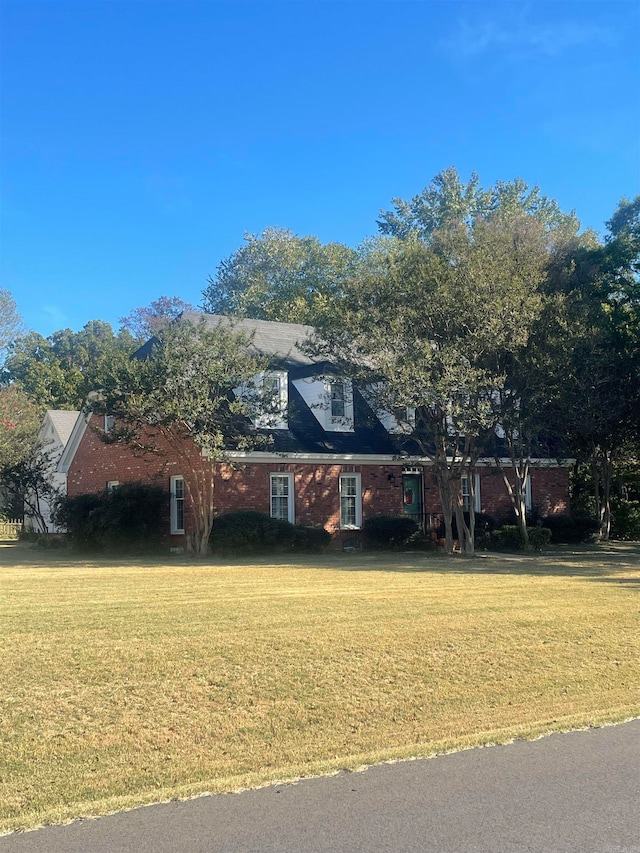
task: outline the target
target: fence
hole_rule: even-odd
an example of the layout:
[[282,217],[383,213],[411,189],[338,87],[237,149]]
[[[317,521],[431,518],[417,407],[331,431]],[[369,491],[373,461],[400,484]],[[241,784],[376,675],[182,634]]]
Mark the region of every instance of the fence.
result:
[[0,539],[17,539],[19,536],[23,528],[23,522],[16,520],[11,520],[7,521],[0,521]]

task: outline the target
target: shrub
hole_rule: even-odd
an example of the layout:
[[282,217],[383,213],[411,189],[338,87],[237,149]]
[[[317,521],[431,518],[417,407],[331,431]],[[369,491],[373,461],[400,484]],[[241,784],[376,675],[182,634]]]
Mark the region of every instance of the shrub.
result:
[[503,525],[502,527],[491,532],[489,541],[492,548],[496,550],[515,551],[522,549],[523,543],[519,528],[515,525]]
[[594,535],[598,530],[598,524],[594,519],[583,516],[572,516],[571,515],[555,515],[546,517],[543,521],[544,527],[551,531],[551,542],[555,544],[574,544],[586,541]]
[[322,527],[315,527],[299,525],[295,525],[294,534],[293,546],[295,550],[311,552],[315,552],[320,551],[327,547],[331,539],[331,534]]
[[295,535],[295,526],[287,521],[272,518],[268,514],[250,510],[242,510],[224,514],[216,518],[210,538],[210,546],[213,551],[250,552],[267,552],[277,550],[285,550],[293,547]]
[[56,522],[67,529],[70,542],[77,549],[87,551],[100,551],[109,550],[121,553],[139,553],[159,549],[167,513],[168,495],[162,488],[139,483],[127,483],[112,491],[61,498],[56,509]]
[[[523,550],[524,544],[519,527],[515,525],[503,525],[502,527],[491,532],[489,540],[489,545],[496,550],[505,551],[516,551]],[[551,542],[551,531],[544,527],[536,526],[527,528],[530,549],[536,551],[540,551]]]
[[611,538],[619,540],[640,540],[640,501],[625,501],[621,499],[612,499],[611,504],[612,514],[613,520],[611,532]]
[[[489,544],[491,532],[496,529],[497,525],[496,519],[487,514],[478,512],[475,515],[475,541],[476,545],[480,546]],[[445,530],[444,521],[441,521],[436,531],[437,538],[442,540],[445,536]],[[454,513],[452,520],[452,528],[453,540],[458,539],[457,521]],[[469,524],[470,517],[468,512],[464,512],[464,517],[467,524]]]
[[386,516],[382,515],[366,519],[363,525],[363,531],[371,542],[380,547],[399,546],[405,544],[418,529],[418,525],[415,520],[406,515],[398,516]]
[[534,527],[528,527],[527,530],[529,538],[529,543],[532,550],[539,552],[549,545],[551,538],[551,530],[546,527],[536,526]]

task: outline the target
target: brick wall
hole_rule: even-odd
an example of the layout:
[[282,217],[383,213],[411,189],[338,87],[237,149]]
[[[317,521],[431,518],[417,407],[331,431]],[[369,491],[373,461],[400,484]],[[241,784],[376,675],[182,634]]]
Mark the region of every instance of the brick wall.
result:
[[[270,509],[270,473],[290,473],[294,475],[295,519],[298,524],[322,525],[339,539],[351,533],[340,530],[339,478],[341,473],[361,475],[363,520],[374,515],[403,513],[402,465],[354,465],[338,463],[321,464],[287,462],[275,457],[272,462],[231,465],[223,463],[215,467],[216,514],[241,509],[251,509],[268,513]],[[73,495],[104,490],[108,481],[130,482],[135,481],[157,484],[169,491],[171,475],[189,477],[186,463],[179,463],[168,447],[158,442],[158,453],[137,455],[126,446],[105,444],[97,433],[102,419],[94,418],[87,429],[68,473],[68,494]],[[569,473],[566,468],[535,468],[531,469],[532,503],[543,515],[568,512]],[[497,518],[504,518],[510,514],[510,501],[500,473],[491,469],[480,469],[482,511]],[[430,469],[424,468],[424,512],[442,513],[437,487]],[[209,466],[192,443],[185,448],[190,465],[205,472]],[[186,502],[186,530],[192,529],[191,510]],[[173,537],[178,543],[184,537]]]

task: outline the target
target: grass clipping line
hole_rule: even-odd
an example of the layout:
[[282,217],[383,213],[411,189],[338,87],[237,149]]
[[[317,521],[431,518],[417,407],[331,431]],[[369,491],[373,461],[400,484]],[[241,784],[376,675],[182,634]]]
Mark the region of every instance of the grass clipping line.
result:
[[640,715],[635,665],[640,649],[638,630],[639,545],[554,552],[549,556],[447,561],[421,555],[336,555],[290,564],[212,565],[179,563],[91,564],[15,551],[0,552],[0,619],[5,627],[0,642],[4,683],[0,703],[0,832],[24,830],[165,800],[243,789],[366,766],[621,721]]

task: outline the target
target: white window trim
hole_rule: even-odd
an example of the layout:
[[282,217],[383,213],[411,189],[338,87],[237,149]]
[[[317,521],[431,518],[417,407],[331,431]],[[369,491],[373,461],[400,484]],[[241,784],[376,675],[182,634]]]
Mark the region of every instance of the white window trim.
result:
[[[340,529],[361,529],[362,525],[362,497],[361,474],[357,473],[346,473],[340,474],[339,481],[339,495],[340,505],[339,509],[340,515]],[[342,482],[347,479],[355,479],[356,483],[355,508],[355,513],[356,521],[355,525],[347,524],[343,524],[342,513]]]
[[[475,513],[480,513],[482,505],[481,496],[480,475],[476,473],[474,475],[474,509]],[[468,482],[468,476],[464,474],[461,478],[461,483]],[[464,503],[464,492],[463,490],[463,505]]]
[[272,489],[274,478],[286,478],[288,481],[288,506],[287,504],[288,515],[287,520],[294,525],[295,521],[295,505],[294,482],[294,477],[293,473],[279,472],[274,472],[270,474],[269,505],[269,513],[271,517],[275,517],[273,514],[272,501],[274,496]]
[[106,489],[107,487],[107,492],[110,493],[119,487],[120,484],[119,481],[108,481],[107,484]]
[[524,494],[525,512],[530,513],[532,509],[531,479],[529,473],[525,479],[524,486]]
[[288,407],[288,373],[285,371],[265,371],[258,375],[254,381],[259,393],[263,391],[265,380],[269,378],[277,378],[279,381],[279,399],[275,403],[275,411],[258,414],[253,418],[254,426],[259,428],[276,429],[288,429],[288,423],[287,411]]
[[104,433],[108,433],[112,432],[115,426],[115,419],[113,415],[109,414],[104,414]]
[[[170,505],[170,530],[171,534],[185,534],[184,522],[185,511],[185,498],[184,477],[180,475],[171,476],[170,485],[171,500]],[[176,482],[182,481],[182,494],[183,514],[183,524],[182,528],[178,528],[178,516],[177,507],[178,499],[176,495]]]
[[[325,404],[325,431],[351,432],[354,431],[354,411],[353,388],[351,380],[344,377],[336,376],[325,376],[323,380],[326,401]],[[344,416],[333,417],[332,412],[332,385],[338,382],[342,382],[344,390]]]

